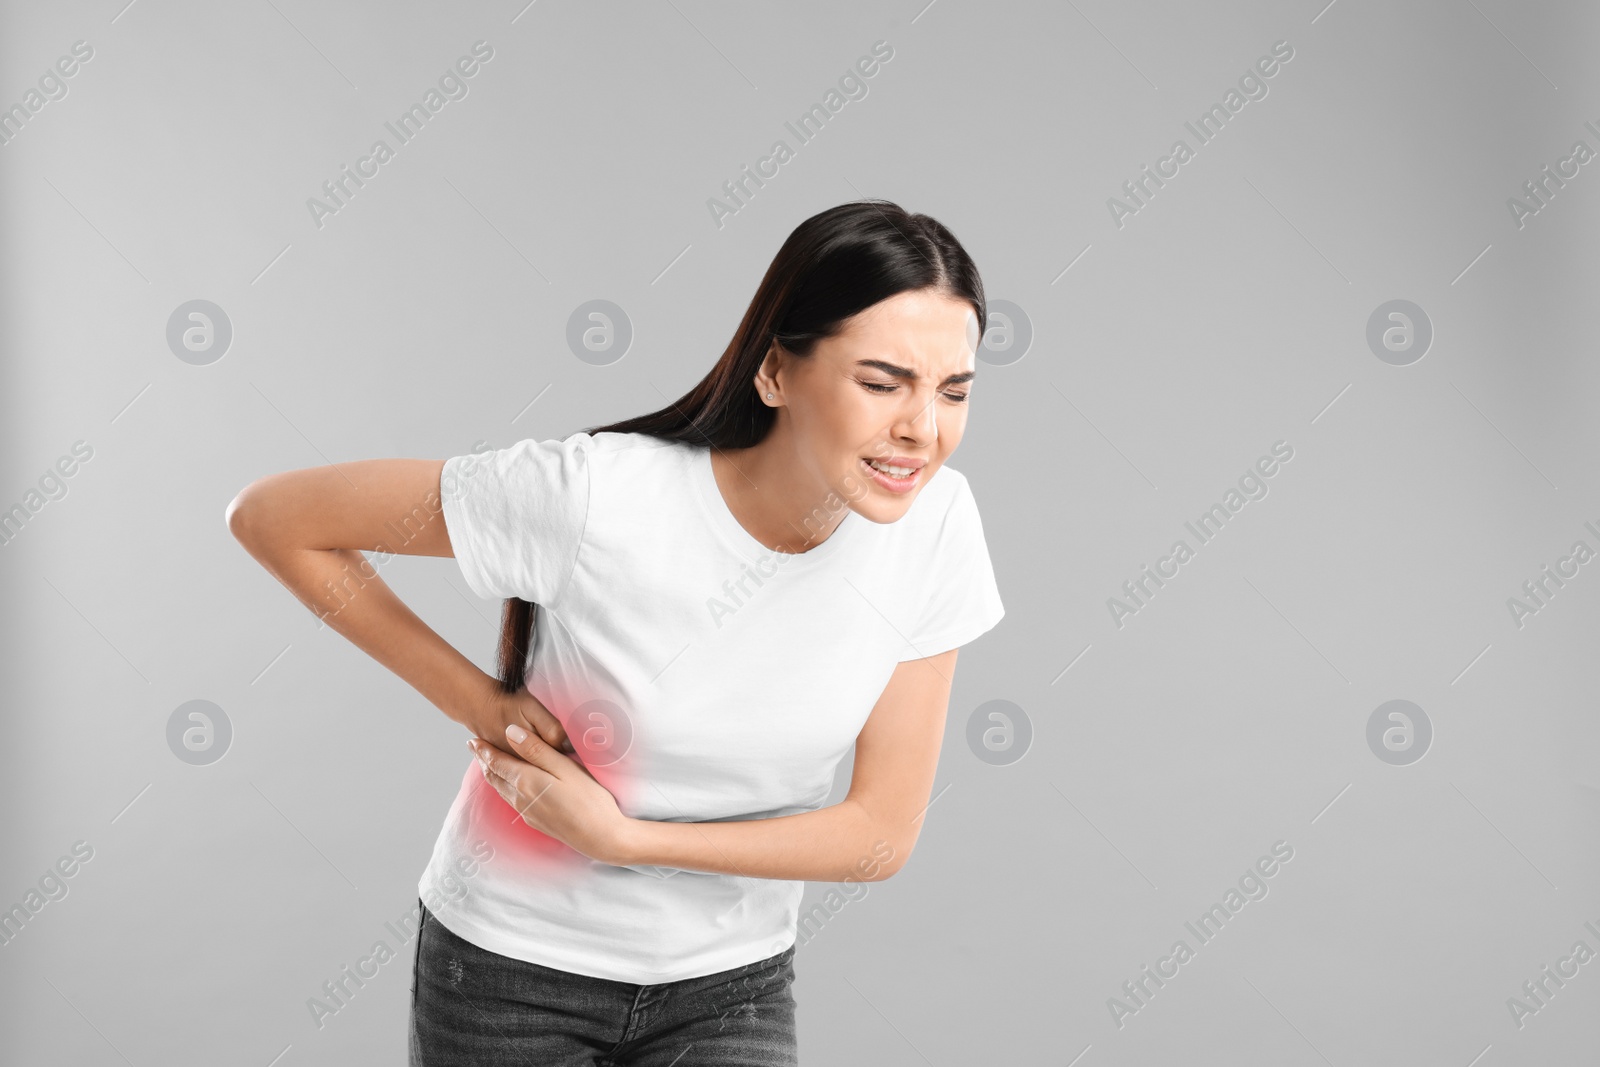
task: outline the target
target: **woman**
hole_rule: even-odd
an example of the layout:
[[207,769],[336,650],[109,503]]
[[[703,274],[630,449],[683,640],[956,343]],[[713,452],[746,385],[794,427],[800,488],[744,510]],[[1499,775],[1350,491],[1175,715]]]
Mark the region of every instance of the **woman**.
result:
[[[993,627],[1003,614],[975,503],[964,476],[944,466],[963,436],[985,308],[980,277],[964,249],[941,223],[882,200],[844,204],[806,219],[782,245],[720,361],[695,388],[660,411],[599,428],[447,460],[377,460],[278,474],[249,485],[229,507],[229,528],[263,565],[332,626],[469,729],[478,764],[469,766],[421,880],[410,1036],[412,1064],[669,1065],[797,1064],[792,969],[803,881],[881,881],[907,862],[930,797],[958,647]],[[365,568],[361,550],[454,557],[474,593],[505,599],[497,679],[481,671],[410,612],[374,573],[351,590],[347,571]],[[836,766],[855,743],[849,796],[826,808]]]

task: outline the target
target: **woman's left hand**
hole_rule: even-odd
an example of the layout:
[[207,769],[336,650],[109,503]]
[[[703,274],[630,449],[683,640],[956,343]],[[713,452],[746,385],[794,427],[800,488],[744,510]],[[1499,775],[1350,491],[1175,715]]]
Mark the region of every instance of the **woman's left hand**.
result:
[[506,730],[507,739],[516,755],[510,755],[474,736],[467,743],[478,758],[486,781],[520,814],[527,825],[558,840],[590,858],[618,866],[627,862],[619,853],[628,818],[622,814],[613,796],[580,763],[512,723]]

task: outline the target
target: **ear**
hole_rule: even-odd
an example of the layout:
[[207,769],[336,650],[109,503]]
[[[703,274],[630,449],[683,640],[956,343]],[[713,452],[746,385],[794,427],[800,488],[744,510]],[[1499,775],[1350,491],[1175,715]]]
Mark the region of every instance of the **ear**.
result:
[[[778,406],[782,403],[783,397],[777,378],[784,364],[785,353],[777,340],[773,339],[759,369],[752,382],[758,393],[758,399],[762,402],[774,407]],[[773,394],[772,399],[767,399],[767,393]]]

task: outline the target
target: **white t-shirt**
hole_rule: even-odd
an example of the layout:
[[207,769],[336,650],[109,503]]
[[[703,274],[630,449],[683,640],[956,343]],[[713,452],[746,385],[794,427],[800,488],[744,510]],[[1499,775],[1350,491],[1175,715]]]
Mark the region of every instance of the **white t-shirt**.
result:
[[[446,461],[441,480],[443,516],[465,581],[481,598],[519,596],[538,605],[528,688],[559,719],[597,780],[612,792],[625,816],[654,821],[752,820],[816,810],[827,802],[835,774],[899,662],[931,656],[964,644],[993,627],[1004,615],[974,498],[962,473],[943,465],[896,523],[877,524],[830,498],[845,518],[826,540],[802,554],[773,553],[738,523],[715,482],[708,449],[635,433],[604,432],[515,445]],[[782,951],[794,942],[804,882],[597,862],[532,828],[486,783],[472,756],[418,887],[425,900],[441,899],[438,919],[455,934],[492,952],[562,970],[636,984],[660,984],[742,966]],[[493,858],[477,863],[486,842]]]

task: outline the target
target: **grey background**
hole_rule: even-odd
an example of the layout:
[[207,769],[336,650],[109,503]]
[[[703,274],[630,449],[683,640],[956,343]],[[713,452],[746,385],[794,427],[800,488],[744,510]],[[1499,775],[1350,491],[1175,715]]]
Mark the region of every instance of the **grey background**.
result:
[[[445,457],[654,410],[707,372],[787,232],[812,212],[861,196],[882,196],[946,222],[979,262],[990,297],[1022,307],[1034,333],[1024,358],[980,370],[966,439],[952,462],[975,486],[1008,616],[960,657],[932,809],[910,866],[830,915],[797,956],[804,1063],[1583,1064],[1600,1057],[1600,963],[1591,962],[1519,1029],[1506,1002],[1600,923],[1600,752],[1594,694],[1600,563],[1590,563],[1519,629],[1506,601],[1600,522],[1594,419],[1597,166],[1588,165],[1519,229],[1505,203],[1600,124],[1594,7],[1572,3],[932,3],[348,4],[112,2],[5,6],[0,106],[10,107],[78,39],[95,54],[0,153],[3,194],[4,500],[10,509],[78,439],[94,454],[0,553],[7,631],[2,906],[9,908],[79,839],[95,854],[0,954],[7,1063],[400,1063],[404,1052],[411,946],[319,1030],[305,1002],[403,915],[467,760],[463,730],[305,610],[234,543],[222,520],[233,493],[267,472],[367,457]],[[495,56],[337,215],[316,228],[305,203],[480,38]],[[1115,226],[1106,204],[1281,39],[1295,56],[1137,215]],[[1280,439],[1295,457],[1121,629],[1105,606]],[[490,667],[499,605],[470,595],[451,560],[389,561],[382,575],[445,638]],[[895,56],[720,229],[705,203],[758,158],[879,39]],[[635,329],[625,358],[594,367],[566,348],[568,314],[592,298],[618,303]],[[1420,362],[1392,367],[1366,346],[1367,317],[1392,298],[1421,305],[1435,336]],[[167,718],[189,699],[214,700],[234,729],[223,760],[193,767],[167,748]],[[1394,767],[1367,747],[1368,716],[1391,698],[1423,707],[1435,734],[1421,761]],[[193,298],[224,308],[234,333],[223,359],[195,367],[167,348],[167,318]],[[967,747],[968,717],[991,699],[1021,707],[1034,731],[1024,759],[995,767]],[[1295,855],[1209,945],[1185,930],[1280,839]],[[1119,1029],[1106,1003],[1182,937],[1196,956]]]

